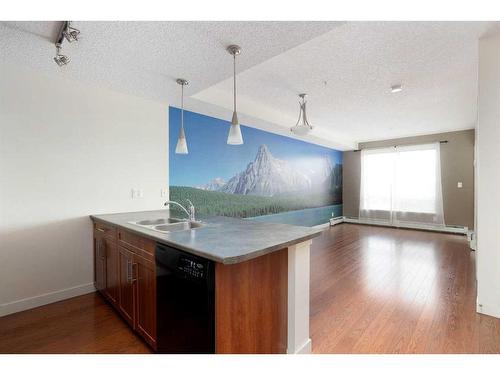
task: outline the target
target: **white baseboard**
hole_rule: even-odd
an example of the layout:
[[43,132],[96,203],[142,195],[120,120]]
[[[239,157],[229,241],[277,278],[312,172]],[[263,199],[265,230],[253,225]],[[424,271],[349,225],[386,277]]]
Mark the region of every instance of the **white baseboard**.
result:
[[93,292],[95,288],[93,283],[88,283],[65,289],[43,294],[36,296],[23,299],[6,303],[0,305],[0,317],[48,304],[60,301],[66,299]]
[[477,302],[476,311],[479,313],[487,315],[498,318],[500,318],[500,305],[494,306],[490,305],[482,304],[479,302]]
[[469,241],[470,248],[473,250],[477,250],[477,240],[475,232],[473,230],[469,230],[467,234],[467,237]]
[[306,340],[303,345],[298,348],[293,354],[311,354],[312,350],[312,341],[310,338]]
[[366,220],[356,218],[352,218],[344,217],[342,222],[348,223],[352,223],[366,225],[370,225],[390,227],[410,229],[426,230],[430,231],[443,232],[467,235],[468,231],[468,227],[456,227],[454,226],[436,227],[426,225],[414,224],[409,224],[399,223],[399,225],[392,225],[388,223],[378,221]]
[[323,223],[325,224],[321,224],[311,227],[314,229],[328,229],[330,227],[330,223]]

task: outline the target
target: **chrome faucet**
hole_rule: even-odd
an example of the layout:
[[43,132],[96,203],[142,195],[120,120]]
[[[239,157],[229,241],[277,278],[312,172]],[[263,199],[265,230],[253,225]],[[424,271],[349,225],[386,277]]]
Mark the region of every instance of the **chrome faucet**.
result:
[[173,201],[166,201],[164,204],[164,206],[171,204],[177,205],[179,207],[187,214],[189,221],[196,221],[195,216],[195,208],[191,201],[188,199],[186,199],[189,205],[187,209],[184,206],[177,202]]

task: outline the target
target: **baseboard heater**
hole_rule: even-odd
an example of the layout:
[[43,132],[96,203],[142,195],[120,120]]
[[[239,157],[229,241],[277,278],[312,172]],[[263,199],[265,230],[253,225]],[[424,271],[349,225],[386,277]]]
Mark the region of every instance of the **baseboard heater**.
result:
[[340,217],[335,217],[330,219],[329,222],[330,222],[330,226],[333,226],[344,222],[344,216],[338,216]]
[[354,218],[348,217],[343,216],[343,217],[334,218],[330,219],[330,225],[332,226],[343,222],[347,223],[351,223],[369,225],[383,226],[388,227],[403,228],[412,229],[427,230],[431,231],[451,233],[468,235],[470,232],[468,227],[458,226],[454,226],[434,227],[425,225],[411,224],[406,224],[392,225],[388,223],[384,223],[375,221],[363,220],[358,218]]

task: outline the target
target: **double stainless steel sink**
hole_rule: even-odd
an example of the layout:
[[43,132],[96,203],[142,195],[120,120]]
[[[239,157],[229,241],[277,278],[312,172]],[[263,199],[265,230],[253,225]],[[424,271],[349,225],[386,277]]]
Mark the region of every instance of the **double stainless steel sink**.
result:
[[200,222],[190,221],[181,219],[169,218],[161,218],[159,219],[143,220],[135,222],[129,222],[132,224],[147,228],[158,232],[165,233],[189,230],[199,228],[205,226]]

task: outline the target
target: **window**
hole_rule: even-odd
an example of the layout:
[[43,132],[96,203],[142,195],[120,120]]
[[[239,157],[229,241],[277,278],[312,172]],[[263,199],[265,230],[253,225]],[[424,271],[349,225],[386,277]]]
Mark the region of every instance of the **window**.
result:
[[361,180],[360,219],[381,221],[396,224],[400,222],[419,223],[438,225],[444,225],[442,202],[440,160],[440,147],[439,143],[413,146],[402,146],[387,148],[361,150]]

